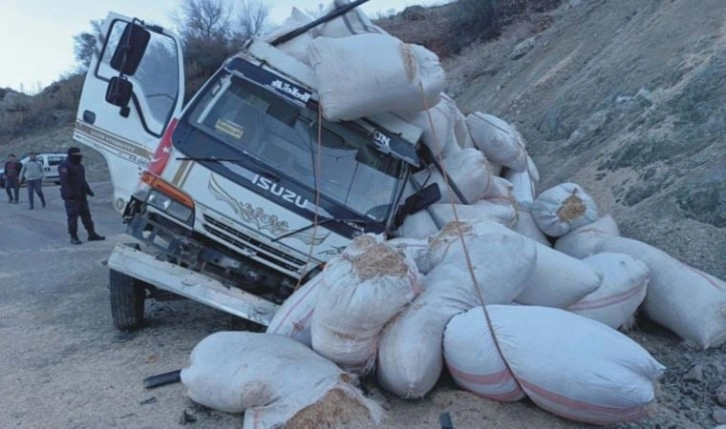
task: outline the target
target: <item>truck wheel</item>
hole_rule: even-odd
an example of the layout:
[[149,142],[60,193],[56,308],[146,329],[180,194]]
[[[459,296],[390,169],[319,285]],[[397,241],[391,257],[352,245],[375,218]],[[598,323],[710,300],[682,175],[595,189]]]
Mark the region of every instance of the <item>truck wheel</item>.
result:
[[146,295],[145,289],[141,284],[133,278],[115,270],[110,270],[109,278],[111,313],[114,325],[119,331],[132,330],[141,327],[144,321],[144,303]]

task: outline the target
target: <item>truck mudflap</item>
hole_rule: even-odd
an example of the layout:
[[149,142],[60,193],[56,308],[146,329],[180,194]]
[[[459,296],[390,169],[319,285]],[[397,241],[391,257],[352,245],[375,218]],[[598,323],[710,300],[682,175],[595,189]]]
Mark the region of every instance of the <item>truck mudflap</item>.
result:
[[228,287],[217,280],[203,274],[163,261],[158,260],[153,256],[127,245],[119,244],[113,250],[108,260],[108,267],[115,270],[164,290],[168,291],[239,317],[249,320],[262,325],[268,326],[279,307],[278,305],[239,289]]

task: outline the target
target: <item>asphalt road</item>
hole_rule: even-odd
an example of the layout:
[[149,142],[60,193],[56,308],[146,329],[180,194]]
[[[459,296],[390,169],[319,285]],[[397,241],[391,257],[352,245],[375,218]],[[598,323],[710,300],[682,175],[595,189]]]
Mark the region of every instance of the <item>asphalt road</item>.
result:
[[21,194],[21,204],[8,204],[4,198],[0,199],[0,367],[0,428],[177,428],[185,411],[197,421],[193,427],[241,427],[239,418],[197,408],[185,397],[181,383],[149,391],[143,388],[143,378],[183,367],[193,346],[211,332],[231,328],[231,316],[189,301],[147,304],[148,327],[131,334],[117,332],[111,322],[108,295],[108,269],[104,264],[115,243],[129,241],[119,215],[112,210],[110,202],[110,183],[93,184],[97,197],[90,199],[91,211],[99,233],[108,237],[104,242],[85,242],[85,232],[79,223],[82,246],[70,245],[65,223],[65,211],[56,186],[45,187],[48,207],[28,210],[26,193]]

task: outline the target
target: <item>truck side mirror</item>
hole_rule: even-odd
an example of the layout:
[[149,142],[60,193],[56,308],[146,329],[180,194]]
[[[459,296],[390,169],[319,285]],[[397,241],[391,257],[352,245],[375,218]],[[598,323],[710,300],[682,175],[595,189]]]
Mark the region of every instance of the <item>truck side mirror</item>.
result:
[[399,207],[394,219],[394,223],[396,228],[402,224],[406,216],[417,213],[427,208],[441,199],[441,192],[437,182],[429,185],[410,196],[405,200],[404,204]]
[[133,88],[133,84],[129,81],[123,78],[116,77],[112,77],[109,82],[105,98],[106,101],[111,104],[123,108],[127,107],[131,99]]
[[122,75],[133,76],[136,72],[148,45],[150,38],[150,33],[145,28],[133,22],[126,26],[112,57],[110,63],[111,67]]

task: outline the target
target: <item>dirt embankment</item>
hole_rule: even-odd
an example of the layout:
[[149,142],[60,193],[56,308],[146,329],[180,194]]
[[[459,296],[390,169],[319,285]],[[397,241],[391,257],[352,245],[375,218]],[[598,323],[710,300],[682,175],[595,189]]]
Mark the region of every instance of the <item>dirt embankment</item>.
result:
[[[722,0],[687,1],[570,1],[555,11],[509,27],[498,41],[472,47],[448,63],[450,90],[465,111],[483,110],[515,123],[529,142],[529,147],[544,177],[540,190],[564,181],[575,181],[586,187],[597,200],[603,213],[612,213],[620,223],[623,234],[652,244],[697,267],[724,279],[726,275],[726,164],[726,7]],[[533,23],[550,22],[546,29]]]
[[[726,118],[726,5],[720,0],[691,2],[687,0],[597,1],[571,0],[554,11],[508,27],[497,41],[470,47],[446,64],[449,75],[449,91],[465,111],[486,111],[514,123],[524,135],[543,178],[538,191],[568,180],[585,186],[599,204],[602,213],[611,213],[620,224],[622,235],[645,241],[696,267],[726,279]],[[656,412],[651,421],[622,427],[708,428],[724,422],[726,363],[726,346],[704,352],[690,349],[672,334],[640,318],[639,329],[630,335],[669,368],[661,383]]]

